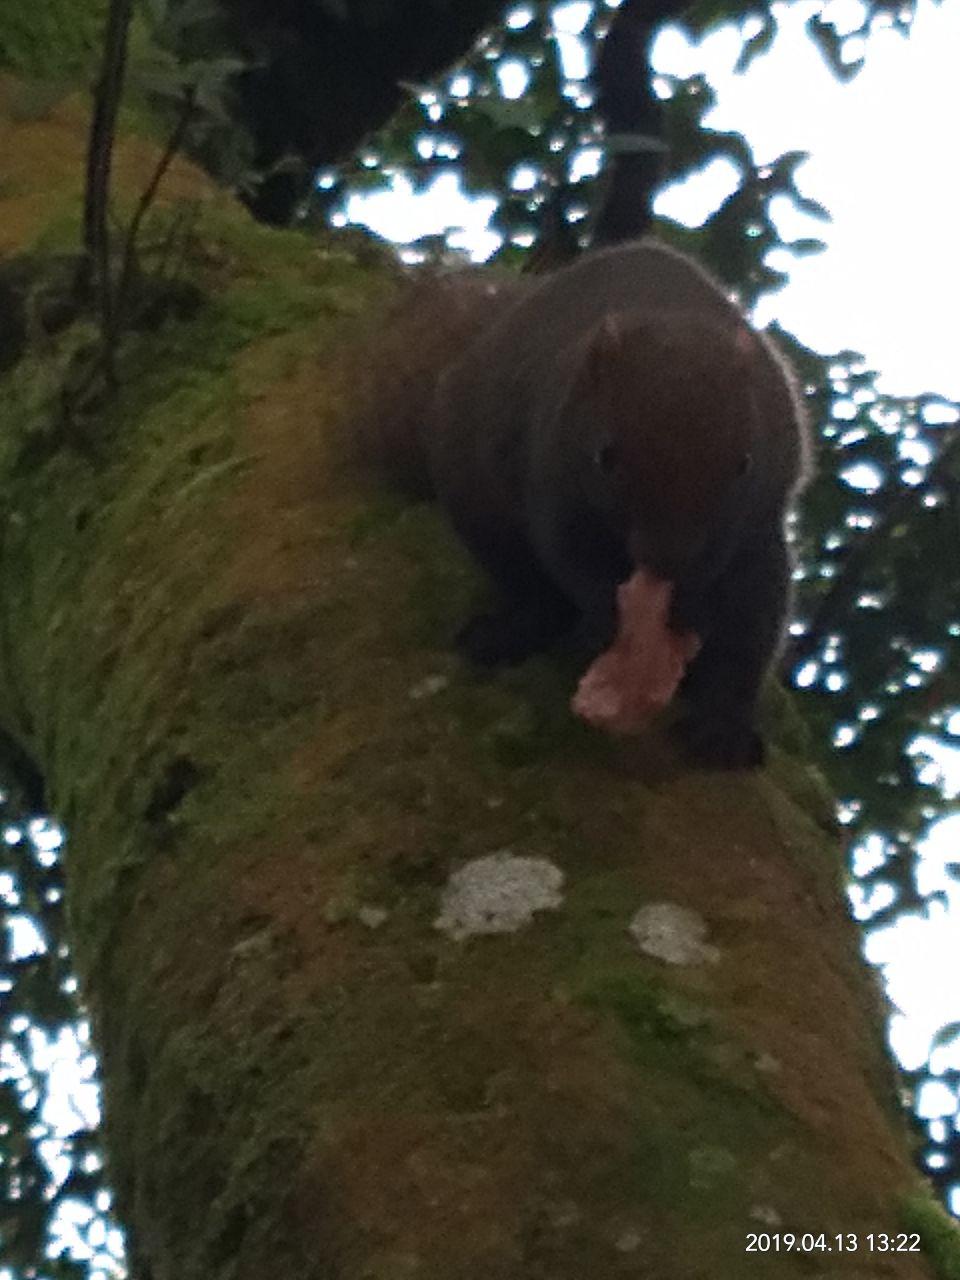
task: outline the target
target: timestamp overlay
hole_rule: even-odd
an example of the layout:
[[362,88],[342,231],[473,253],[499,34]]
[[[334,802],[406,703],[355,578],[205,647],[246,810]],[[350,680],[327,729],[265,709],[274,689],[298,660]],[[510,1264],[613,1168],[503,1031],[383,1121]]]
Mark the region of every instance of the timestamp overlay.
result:
[[814,1231],[798,1233],[790,1232],[747,1232],[745,1240],[745,1253],[851,1253],[855,1252],[872,1253],[891,1253],[920,1252],[920,1235],[916,1232],[827,1233]]

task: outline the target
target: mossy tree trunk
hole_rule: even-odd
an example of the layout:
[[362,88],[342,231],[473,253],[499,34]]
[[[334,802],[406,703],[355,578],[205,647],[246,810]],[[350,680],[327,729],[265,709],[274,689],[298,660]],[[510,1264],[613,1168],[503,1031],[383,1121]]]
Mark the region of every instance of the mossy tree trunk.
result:
[[[844,910],[839,849],[814,820],[805,765],[782,749],[761,776],[689,773],[661,736],[618,746],[572,723],[567,706],[574,670],[551,659],[481,682],[456,659],[449,644],[477,580],[434,511],[379,496],[344,464],[336,430],[351,393],[335,359],[349,324],[389,294],[390,271],[359,264],[348,248],[258,229],[183,166],[174,168],[166,194],[200,208],[182,266],[207,298],[197,313],[128,339],[117,367],[122,389],[78,441],[51,441],[42,429],[71,334],[32,347],[4,376],[0,397],[3,515],[0,715],[44,767],[55,812],[67,824],[71,934],[102,1056],[110,1162],[138,1276],[169,1280],[281,1276],[309,1280],[611,1280],[622,1277],[925,1277],[936,1273],[926,1253],[871,1253],[867,1234],[927,1228],[937,1218],[918,1192],[882,1044],[875,998]],[[39,123],[2,126],[19,166],[0,200],[0,227],[24,249],[77,233],[83,113],[68,101]],[[745,1252],[751,1232],[822,1232],[833,1253]],[[156,162],[148,146],[125,141],[116,170],[132,201]]]

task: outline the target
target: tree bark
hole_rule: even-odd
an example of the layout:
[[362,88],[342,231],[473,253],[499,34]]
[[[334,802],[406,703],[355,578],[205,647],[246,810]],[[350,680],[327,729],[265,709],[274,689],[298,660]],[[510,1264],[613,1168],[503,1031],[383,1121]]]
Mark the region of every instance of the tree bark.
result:
[[[912,1168],[880,1031],[881,1017],[843,902],[840,849],[817,824],[808,769],[782,746],[761,776],[692,773],[658,732],[625,745],[573,724],[567,706],[577,671],[556,657],[480,683],[450,650],[477,577],[431,507],[400,505],[350,469],[338,428],[353,389],[338,370],[345,348],[376,360],[376,337],[355,324],[389,295],[390,270],[357,263],[347,246],[254,227],[241,212],[209,198],[183,265],[210,300],[193,320],[129,341],[117,369],[122,395],[96,424],[90,453],[21,451],[56,351],[22,361],[0,383],[0,481],[5,489],[0,719],[43,765],[55,811],[67,826],[71,936],[101,1051],[111,1169],[137,1275],[162,1280],[281,1276],[315,1280],[611,1280],[622,1277],[933,1277],[924,1252],[870,1252],[868,1233],[894,1233],[934,1219]],[[76,204],[83,137],[68,103],[45,124],[8,128],[20,179],[0,201],[0,227],[25,227],[23,248],[43,229],[17,202],[31,199],[53,223]],[[746,1252],[751,1233],[822,1233],[833,1253]],[[157,156],[125,141],[116,164],[132,205]],[[202,181],[176,162],[170,189],[204,191]]]

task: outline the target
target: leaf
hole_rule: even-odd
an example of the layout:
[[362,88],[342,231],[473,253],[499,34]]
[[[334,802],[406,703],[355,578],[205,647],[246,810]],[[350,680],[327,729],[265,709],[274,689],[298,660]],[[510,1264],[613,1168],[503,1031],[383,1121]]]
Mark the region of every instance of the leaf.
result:
[[520,128],[528,131],[539,124],[541,115],[535,104],[525,93],[521,98],[509,99],[501,97],[491,97],[476,103],[474,109],[487,118],[499,129]]
[[827,247],[826,243],[819,239],[811,237],[801,237],[790,242],[784,246],[796,257],[805,257],[814,255],[825,251]]
[[806,23],[807,30],[824,59],[828,67],[839,81],[848,82],[856,75],[863,65],[863,58],[848,63],[843,57],[844,42],[832,25],[823,21],[819,14],[813,14]]
[[823,221],[832,222],[832,216],[828,209],[819,202],[809,197],[801,195],[798,191],[793,191],[792,196],[795,206],[800,210]]
[[771,11],[765,10],[758,15],[763,24],[759,32],[746,41],[733,70],[740,75],[749,68],[756,58],[768,52],[778,31],[778,25]]
[[960,1043],[960,1020],[949,1023],[942,1027],[934,1034],[931,1044],[932,1049],[953,1047],[955,1043]]
[[697,35],[723,23],[741,20],[749,13],[763,13],[762,7],[754,5],[745,6],[735,0],[695,0],[694,4],[683,13],[684,25]]
[[781,155],[768,167],[772,172],[772,180],[782,185],[794,185],[796,171],[809,159],[810,153],[803,150],[792,150]]

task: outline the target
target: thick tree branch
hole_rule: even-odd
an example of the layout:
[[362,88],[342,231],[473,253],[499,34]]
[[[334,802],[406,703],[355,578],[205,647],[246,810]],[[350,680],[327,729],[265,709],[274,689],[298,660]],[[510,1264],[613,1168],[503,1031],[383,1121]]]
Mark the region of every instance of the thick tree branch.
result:
[[608,163],[604,191],[592,238],[594,245],[614,244],[641,235],[650,227],[654,195],[661,179],[666,148],[662,136],[662,110],[653,89],[653,71],[649,61],[652,41],[661,22],[679,14],[687,6],[672,0],[625,0],[612,19],[608,34],[602,43],[594,75],[597,97],[597,110],[605,126]]

